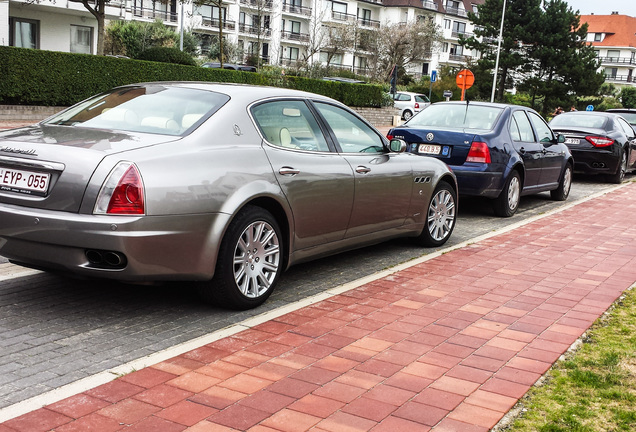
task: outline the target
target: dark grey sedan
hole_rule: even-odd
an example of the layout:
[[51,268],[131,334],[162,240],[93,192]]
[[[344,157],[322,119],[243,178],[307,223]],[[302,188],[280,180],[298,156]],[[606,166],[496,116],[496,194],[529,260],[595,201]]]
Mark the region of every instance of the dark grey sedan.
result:
[[36,268],[132,282],[176,280],[195,281],[205,299],[234,308],[251,308],[263,303],[271,293],[282,271],[292,264],[398,237],[413,237],[426,246],[442,246],[452,234],[457,214],[457,187],[455,177],[443,162],[406,153],[402,141],[390,142],[354,112],[332,99],[309,93],[276,88],[200,83],[149,83],[120,87],[82,102],[34,126],[0,132],[0,254],[15,263]]

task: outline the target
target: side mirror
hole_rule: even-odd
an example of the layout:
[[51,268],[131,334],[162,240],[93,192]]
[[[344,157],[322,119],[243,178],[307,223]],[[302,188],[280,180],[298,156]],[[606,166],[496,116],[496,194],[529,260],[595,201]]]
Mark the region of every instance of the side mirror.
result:
[[407,144],[404,140],[395,138],[390,140],[390,150],[393,152],[401,153],[405,152],[407,148]]
[[557,143],[565,143],[565,136],[562,134],[557,133]]

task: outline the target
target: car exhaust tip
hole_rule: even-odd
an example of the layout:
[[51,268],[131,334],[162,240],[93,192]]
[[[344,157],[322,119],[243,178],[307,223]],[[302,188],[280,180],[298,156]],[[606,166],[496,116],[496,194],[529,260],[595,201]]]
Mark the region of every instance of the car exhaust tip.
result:
[[91,249],[85,251],[85,255],[91,267],[95,268],[112,269],[122,269],[127,265],[127,260],[124,254],[115,251],[95,250]]

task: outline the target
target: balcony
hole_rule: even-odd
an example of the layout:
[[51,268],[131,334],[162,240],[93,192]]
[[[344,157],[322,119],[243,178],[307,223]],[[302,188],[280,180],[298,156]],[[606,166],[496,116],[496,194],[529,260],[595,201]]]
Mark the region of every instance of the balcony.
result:
[[636,77],[630,74],[631,75],[620,75],[606,74],[605,78],[607,82],[608,81],[626,83],[636,83]]
[[618,57],[612,56],[610,57],[599,57],[599,59],[602,63],[603,64],[608,64],[629,65],[636,65],[636,59],[631,57]]
[[[201,25],[205,27],[210,27],[218,29],[219,28],[220,20],[217,18],[202,17],[202,21]],[[232,30],[236,29],[236,24],[234,21],[226,20],[223,23],[223,29]]]
[[468,56],[464,55],[450,54],[449,57],[449,61],[454,62],[464,63],[468,60]]
[[284,4],[283,7],[283,12],[292,14],[301,15],[309,17],[312,15],[312,8],[305,7],[286,4]]
[[134,16],[139,17],[155,20],[157,19],[161,20],[165,22],[173,23],[177,23],[178,19],[177,13],[167,12],[168,11],[155,10],[148,8],[133,7],[132,12]]
[[282,40],[289,41],[293,41],[298,42],[305,43],[309,42],[310,36],[309,38],[309,34],[301,33],[296,33],[287,31],[283,31],[282,30],[281,35]]
[[374,28],[380,28],[380,21],[373,20],[361,18],[358,17],[357,20],[359,25],[363,27]]
[[424,0],[422,3],[423,8],[432,10],[437,11],[438,9],[438,8],[437,4],[432,1],[426,0]]
[[341,12],[333,11],[332,11],[332,19],[336,21],[351,22],[356,21],[358,16],[354,15]]
[[463,9],[458,8],[454,7],[447,7],[446,9],[446,13],[452,15],[460,16],[462,17],[466,17],[468,16],[466,11]]
[[243,5],[248,6],[248,7],[260,10],[271,10],[273,6],[273,0],[240,0],[240,4]]
[[474,36],[472,33],[461,32],[457,31],[452,31],[451,33],[451,37],[454,38],[459,38],[461,35],[465,40]]
[[283,58],[281,56],[280,61],[280,65],[282,66],[293,67],[298,65],[300,60],[296,59]]
[[258,36],[259,34],[263,37],[271,37],[271,28],[263,28],[258,26],[252,25],[243,24],[239,23],[239,32],[245,34]]

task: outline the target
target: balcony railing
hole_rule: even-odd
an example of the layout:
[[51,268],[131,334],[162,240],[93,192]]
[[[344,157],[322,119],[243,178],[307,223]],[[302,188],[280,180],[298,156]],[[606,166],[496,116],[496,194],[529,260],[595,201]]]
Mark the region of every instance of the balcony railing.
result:
[[283,12],[302,15],[307,16],[311,16],[312,14],[312,8],[301,6],[292,5],[288,4],[284,4],[283,7]]
[[296,66],[299,62],[299,60],[297,59],[282,58],[281,56],[280,61],[280,65],[283,66]]
[[605,63],[618,64],[627,64],[632,65],[636,64],[636,60],[635,58],[627,57],[621,57],[609,56],[607,57],[599,57],[602,63],[607,64]]
[[438,9],[438,8],[437,4],[433,2],[428,0],[424,0],[422,3],[423,3],[423,8],[437,11]]
[[302,42],[304,43],[309,42],[310,36],[309,38],[309,34],[302,33],[298,33],[286,31],[282,31],[281,36],[283,40]]
[[[219,28],[220,21],[218,18],[214,18],[204,17],[202,15],[202,26],[208,27]],[[224,29],[233,30],[236,28],[236,24],[234,21],[226,20],[223,23],[223,27]]]
[[379,28],[380,26],[380,21],[372,20],[358,17],[358,22],[361,26],[366,27]]
[[252,8],[263,9],[272,9],[273,5],[273,0],[240,0],[240,4],[252,7]]
[[458,8],[454,7],[446,7],[446,13],[448,14],[460,16],[465,17],[467,17],[467,14],[465,10],[463,9]]
[[466,39],[471,38],[469,37],[475,36],[471,33],[461,32],[457,31],[452,31],[451,36],[451,37],[455,38],[459,38],[461,36]]
[[332,19],[338,21],[355,21],[358,17],[355,15],[344,13],[342,12],[332,11]]
[[459,62],[463,62],[462,63],[467,61],[467,57],[466,55],[462,55],[450,54],[449,57],[449,61]]
[[156,20],[154,19],[159,19],[165,22],[177,23],[178,19],[177,13],[168,12],[168,11],[155,10],[147,8],[133,7],[132,11],[134,16],[146,18]]
[[262,36],[266,37],[270,37],[271,35],[271,29],[269,28],[263,28],[258,26],[243,24],[239,23],[239,32],[242,33],[257,35],[259,34]]
[[606,74],[605,79],[608,81],[626,82],[628,83],[632,82],[636,83],[636,78],[632,75],[620,75]]

